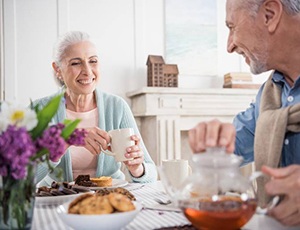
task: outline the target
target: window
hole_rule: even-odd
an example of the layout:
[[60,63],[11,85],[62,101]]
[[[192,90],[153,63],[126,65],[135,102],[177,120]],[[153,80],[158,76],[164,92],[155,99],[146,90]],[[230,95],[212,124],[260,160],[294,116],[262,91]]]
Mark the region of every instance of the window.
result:
[[177,64],[178,66],[180,75],[217,75],[217,68],[215,63],[217,63],[217,0],[165,0],[166,43],[166,63],[171,64]]

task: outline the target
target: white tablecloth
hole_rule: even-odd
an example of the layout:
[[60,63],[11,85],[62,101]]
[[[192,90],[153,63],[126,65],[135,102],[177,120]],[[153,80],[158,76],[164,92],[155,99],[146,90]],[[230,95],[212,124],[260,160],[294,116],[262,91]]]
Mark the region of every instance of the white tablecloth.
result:
[[[156,210],[143,209],[132,222],[123,228],[122,230],[141,230],[160,229],[158,228],[177,226],[190,225],[190,223],[181,212],[177,212]],[[68,230],[72,229],[64,224],[57,214],[56,209],[58,205],[35,205],[34,217],[32,230],[52,230],[57,229]],[[137,184],[131,183],[124,188],[129,189],[135,196],[138,202],[142,202],[148,205],[155,204],[157,203],[153,200],[155,197],[168,199],[160,182],[150,183],[152,184]],[[291,228],[285,227],[270,217],[263,215],[254,215],[250,221],[241,230],[283,230],[300,229],[300,227],[296,228]]]

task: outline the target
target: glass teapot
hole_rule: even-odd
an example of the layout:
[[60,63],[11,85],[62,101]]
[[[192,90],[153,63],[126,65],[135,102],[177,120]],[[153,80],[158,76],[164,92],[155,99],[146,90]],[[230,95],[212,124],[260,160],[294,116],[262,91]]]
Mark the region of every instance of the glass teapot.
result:
[[257,204],[256,194],[253,185],[252,180],[259,176],[259,174],[249,178],[244,177],[240,172],[239,167],[242,161],[242,157],[225,153],[224,149],[216,148],[210,148],[206,153],[194,154],[191,159],[191,164],[193,173],[181,184],[180,188],[175,188],[171,186],[162,166],[160,169],[160,175],[166,191],[171,197],[176,206],[181,208],[188,220],[198,229],[239,229],[250,220],[256,210]]

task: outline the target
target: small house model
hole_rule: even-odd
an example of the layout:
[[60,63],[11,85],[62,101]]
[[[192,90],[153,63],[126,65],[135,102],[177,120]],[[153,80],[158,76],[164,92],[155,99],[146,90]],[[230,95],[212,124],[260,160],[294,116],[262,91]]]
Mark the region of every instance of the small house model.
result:
[[178,85],[178,69],[177,65],[173,64],[165,64],[164,60],[162,56],[149,55],[146,63],[148,67],[147,70],[147,86],[154,87],[177,87]]

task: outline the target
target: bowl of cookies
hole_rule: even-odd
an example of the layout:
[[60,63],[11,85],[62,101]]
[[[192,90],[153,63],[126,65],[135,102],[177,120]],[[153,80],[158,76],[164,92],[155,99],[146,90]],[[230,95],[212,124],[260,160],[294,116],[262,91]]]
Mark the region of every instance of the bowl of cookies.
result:
[[99,229],[97,230],[106,229],[120,229],[124,227],[130,223],[136,216],[142,208],[142,205],[136,202],[129,197],[121,193],[115,192],[111,192],[107,193],[96,193],[92,194],[88,193],[82,195],[74,199],[73,201],[67,202],[57,207],[57,211],[59,216],[65,224],[75,229]]

